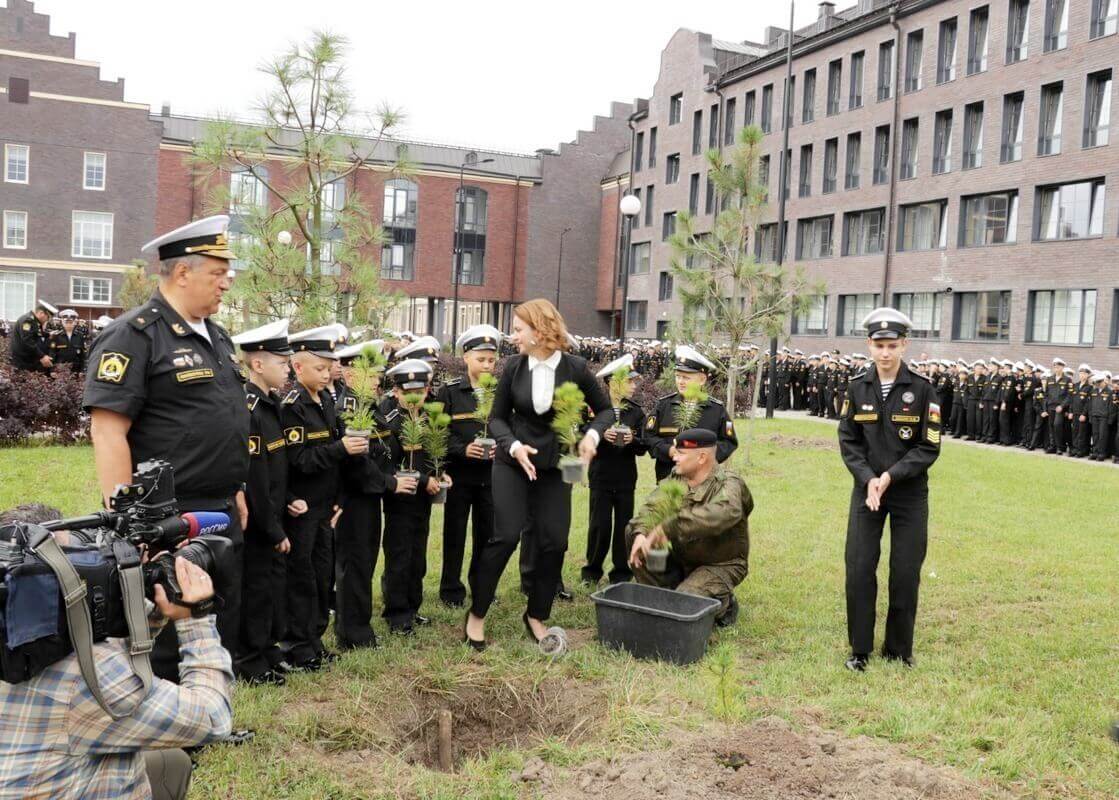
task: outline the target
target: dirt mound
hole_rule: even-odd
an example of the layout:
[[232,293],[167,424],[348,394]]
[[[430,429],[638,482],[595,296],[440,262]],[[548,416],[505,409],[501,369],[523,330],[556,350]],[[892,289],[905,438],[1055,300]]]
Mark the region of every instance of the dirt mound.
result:
[[776,433],[757,436],[758,441],[781,449],[822,450],[836,450],[838,446],[836,440],[813,437],[809,438]]
[[670,749],[633,754],[609,762],[595,761],[573,769],[557,769],[532,758],[517,777],[536,786],[539,796],[557,800],[581,800],[585,798],[623,797],[627,800],[788,800],[792,798],[858,798],[864,800],[968,800],[1001,795],[945,768],[933,767],[897,753],[893,748],[864,737],[848,738],[813,727],[798,733],[782,718],[769,717],[720,735],[686,734]]

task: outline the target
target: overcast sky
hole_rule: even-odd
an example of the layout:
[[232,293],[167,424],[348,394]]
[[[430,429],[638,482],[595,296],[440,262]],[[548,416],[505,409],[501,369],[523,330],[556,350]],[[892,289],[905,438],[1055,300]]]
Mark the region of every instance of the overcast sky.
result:
[[[267,79],[256,70],[262,62],[318,27],[349,36],[349,74],[359,107],[371,109],[385,101],[406,111],[403,134],[414,139],[528,153],[571,140],[578,129],[589,127],[594,115],[608,113],[611,100],[631,101],[651,93],[663,47],[679,27],[708,32],[717,38],[760,40],[766,25],[788,25],[788,0],[713,0],[663,1],[572,0],[551,4],[506,0],[479,0],[475,2],[305,0],[37,0],[36,11],[52,16],[52,34],[77,33],[77,58],[100,62],[105,79],[125,78],[126,99],[158,107],[168,101],[174,112],[201,115],[224,113],[250,119]],[[799,27],[817,18],[816,2],[797,2],[796,22]]]

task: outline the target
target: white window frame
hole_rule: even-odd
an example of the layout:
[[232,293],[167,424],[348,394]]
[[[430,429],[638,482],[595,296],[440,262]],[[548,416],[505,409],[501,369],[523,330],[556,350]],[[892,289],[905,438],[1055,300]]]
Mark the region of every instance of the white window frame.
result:
[[[37,296],[37,276],[35,272],[21,272],[5,270],[0,270],[0,278],[11,276],[22,279],[25,286],[29,278],[30,286],[30,292],[25,291],[24,300],[17,308],[10,309],[8,318],[14,320],[33,307]],[[2,303],[4,295],[0,294],[0,319],[5,318],[5,310]]]
[[[29,184],[30,172],[30,146],[16,143],[5,143],[4,150],[4,182],[9,183],[26,185]],[[26,176],[24,180],[17,180],[12,178],[9,173],[10,151],[16,148],[20,148],[26,152],[25,167]]]
[[[112,302],[112,278],[108,278],[93,276],[84,276],[74,275],[70,277],[70,303],[91,306],[111,306]],[[102,282],[108,286],[108,299],[103,301],[94,299],[94,282]],[[78,296],[75,291],[77,281],[87,281],[89,289],[88,298],[83,298]]]
[[[19,210],[4,210],[2,215],[3,229],[3,233],[2,247],[6,249],[22,250],[26,250],[29,235],[28,230],[28,221],[29,217],[28,212]],[[10,216],[23,215],[23,245],[18,245],[8,244],[8,220]]]
[[[71,244],[71,257],[76,258],[81,258],[101,260],[112,260],[113,236],[115,232],[115,214],[111,212],[103,212],[80,210],[73,210],[72,215]],[[109,217],[109,232],[107,253],[100,255],[85,255],[80,252],[80,240],[77,234],[77,221],[75,216],[79,214],[98,214]]]
[[[84,151],[83,156],[82,185],[84,190],[97,191],[105,191],[107,184],[107,154],[103,152],[91,151]],[[99,156],[103,159],[102,164],[102,184],[98,186],[88,184],[89,168],[89,156]]]

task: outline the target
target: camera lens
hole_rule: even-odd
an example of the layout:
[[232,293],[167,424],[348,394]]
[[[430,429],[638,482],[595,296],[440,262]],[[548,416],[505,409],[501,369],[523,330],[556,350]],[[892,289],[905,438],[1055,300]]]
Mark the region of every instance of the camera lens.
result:
[[230,540],[224,537],[204,535],[195,538],[188,544],[174,552],[175,557],[182,557],[201,568],[211,576],[216,587],[224,586],[227,569],[227,564],[231,556],[228,552],[231,546]]

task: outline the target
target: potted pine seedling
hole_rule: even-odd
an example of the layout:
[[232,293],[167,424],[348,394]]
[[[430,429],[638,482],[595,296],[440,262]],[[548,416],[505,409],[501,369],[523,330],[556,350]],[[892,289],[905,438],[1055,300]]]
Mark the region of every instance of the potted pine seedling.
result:
[[577,448],[582,436],[581,429],[585,399],[582,390],[573,382],[565,382],[555,389],[553,403],[554,416],[552,426],[563,452],[559,463],[564,481],[570,484],[576,484],[584,481],[585,465],[577,454]]
[[476,401],[475,417],[482,426],[479,436],[474,441],[483,448],[483,459],[493,459],[496,448],[496,442],[489,434],[488,429],[498,382],[497,378],[491,373],[481,373],[478,377],[477,386],[474,390]]
[[707,402],[709,395],[700,384],[692,384],[683,389],[681,402],[675,409],[675,419],[678,433],[695,427],[699,420],[703,404]]
[[[659,484],[643,510],[640,519],[645,530],[651,531],[658,526],[662,526],[679,515],[688,489],[683,481],[673,478],[667,478]],[[646,567],[652,573],[663,573],[666,569],[670,547],[667,542],[663,547],[650,549],[645,557]]]
[[345,434],[349,436],[368,437],[376,426],[375,410],[379,399],[381,378],[387,362],[386,358],[379,348],[373,345],[367,345],[354,359],[350,366],[348,377],[349,388],[356,400],[355,408],[343,412],[342,417],[346,424]]
[[432,503],[445,504],[448,489],[450,484],[444,471],[448,449],[450,417],[444,410],[444,404],[440,402],[431,402],[424,405],[426,420],[423,437],[423,446],[432,464],[434,475],[440,486],[439,492],[432,497]]
[[405,412],[405,419],[401,422],[400,436],[401,444],[406,456],[406,461],[402,461],[398,476],[415,478],[417,485],[421,476],[415,465],[415,454],[423,448],[424,442],[426,425],[422,415],[424,396],[418,393],[406,393],[401,399],[401,406]]
[[631,376],[630,368],[624,365],[611,374],[608,386],[608,390],[612,404],[616,422],[610,427],[615,433],[615,446],[624,447],[632,435],[631,428],[621,422],[622,408],[628,393]]

